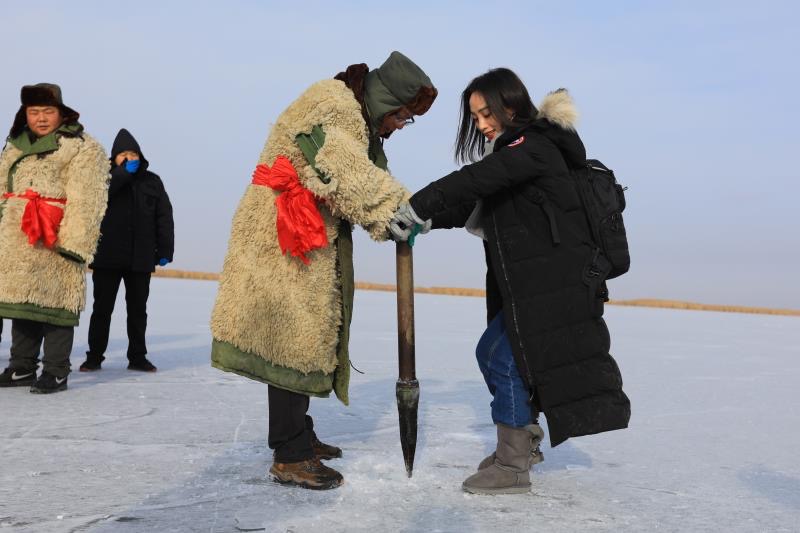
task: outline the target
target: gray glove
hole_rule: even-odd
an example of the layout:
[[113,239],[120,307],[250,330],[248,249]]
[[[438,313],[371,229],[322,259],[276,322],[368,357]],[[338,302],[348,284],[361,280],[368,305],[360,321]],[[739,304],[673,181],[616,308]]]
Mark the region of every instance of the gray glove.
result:
[[422,220],[414,211],[409,203],[402,203],[394,214],[389,226],[390,231],[394,240],[400,242],[407,241],[414,235],[427,233],[431,228],[432,224],[432,220]]

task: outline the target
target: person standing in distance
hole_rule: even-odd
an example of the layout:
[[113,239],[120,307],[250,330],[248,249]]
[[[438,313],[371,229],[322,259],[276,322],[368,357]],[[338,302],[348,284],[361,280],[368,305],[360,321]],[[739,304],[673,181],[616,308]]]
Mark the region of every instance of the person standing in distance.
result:
[[111,157],[112,168],[107,210],[101,226],[101,235],[94,261],[91,265],[94,301],[88,336],[89,349],[80,370],[84,372],[100,370],[108,344],[111,317],[120,283],[124,282],[126,302],[129,370],[154,372],[158,369],[148,360],[145,336],[147,321],[146,305],[148,300],[151,275],[157,265],[164,266],[173,260],[174,242],[174,227],[172,206],[160,176],[149,170],[149,164],[135,138],[124,128],[119,131],[112,146]]

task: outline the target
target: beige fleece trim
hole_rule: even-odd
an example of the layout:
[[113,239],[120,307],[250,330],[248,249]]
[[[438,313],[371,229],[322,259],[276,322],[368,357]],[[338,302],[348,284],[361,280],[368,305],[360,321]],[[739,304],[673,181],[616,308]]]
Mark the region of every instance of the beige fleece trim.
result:
[[566,89],[560,89],[546,95],[540,104],[538,118],[544,118],[553,123],[567,130],[574,130],[578,119],[578,113],[573,100]]
[[[101,146],[85,133],[84,139],[61,137],[59,149],[42,157],[32,156],[20,161],[14,176],[14,192],[22,192],[29,187],[46,197],[67,198],[66,208],[60,204],[51,204],[65,209],[56,245],[89,259],[93,255],[106,202],[109,163]],[[45,248],[41,243],[31,246],[21,228],[21,221],[27,201],[12,197],[5,201],[0,227],[0,303],[29,303],[48,308],[62,309],[78,314],[85,307],[85,277],[84,266],[61,256],[57,251]],[[21,152],[9,145],[0,157],[0,190],[6,193],[8,170]]]
[[[230,239],[211,322],[211,330],[214,338],[261,357],[273,364],[295,369],[303,373],[318,371],[328,374],[335,370],[339,327],[341,323],[341,291],[336,266],[334,243],[337,237],[340,217],[365,227],[374,239],[386,238],[385,228],[398,204],[408,192],[388,174],[369,163],[367,127],[361,115],[360,106],[342,81],[326,80],[314,84],[277,118],[257,163],[272,164],[279,154],[288,157],[297,170],[302,184],[320,198],[319,207],[325,223],[329,246],[309,252],[310,266],[282,255],[277,242],[275,192],[267,187],[249,185],[234,215]],[[331,177],[330,183],[324,184],[306,161],[295,141],[297,133],[309,133],[315,125],[321,125],[326,134],[326,141],[316,160],[319,168]]]

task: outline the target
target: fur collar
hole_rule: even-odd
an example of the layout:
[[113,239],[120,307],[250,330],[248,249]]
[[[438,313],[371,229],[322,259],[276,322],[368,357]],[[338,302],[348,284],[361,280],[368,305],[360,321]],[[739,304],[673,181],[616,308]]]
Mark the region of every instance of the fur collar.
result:
[[536,118],[542,118],[564,129],[574,131],[578,116],[577,110],[571,97],[566,89],[561,88],[546,95],[539,106],[539,112]]

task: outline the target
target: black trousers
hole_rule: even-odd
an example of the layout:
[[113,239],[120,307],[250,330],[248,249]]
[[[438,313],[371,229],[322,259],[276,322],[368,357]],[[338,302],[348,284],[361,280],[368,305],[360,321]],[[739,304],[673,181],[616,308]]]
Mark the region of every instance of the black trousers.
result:
[[309,396],[293,392],[270,385],[268,385],[268,397],[269,423],[268,444],[270,448],[274,450],[274,461],[281,463],[290,463],[303,461],[314,457],[312,439],[314,435],[312,418],[307,415],[310,400]]
[[43,347],[44,355],[42,359],[43,371],[61,379],[70,373],[70,356],[73,344],[74,334],[74,326],[57,326],[35,321],[20,319],[12,319],[12,341],[8,368],[22,372],[35,372],[38,367],[40,351]]
[[134,272],[129,270],[103,269],[95,269],[92,274],[93,286],[93,309],[90,321],[88,337],[89,350],[87,354],[87,360],[101,362],[108,345],[111,318],[121,280],[124,284],[127,315],[127,325],[128,345],[127,356],[130,362],[140,360],[147,354],[145,339],[147,320],[146,305],[148,297],[151,273]]

